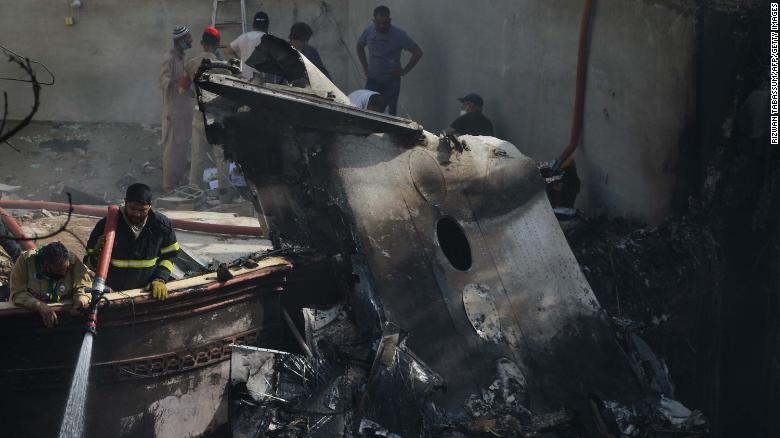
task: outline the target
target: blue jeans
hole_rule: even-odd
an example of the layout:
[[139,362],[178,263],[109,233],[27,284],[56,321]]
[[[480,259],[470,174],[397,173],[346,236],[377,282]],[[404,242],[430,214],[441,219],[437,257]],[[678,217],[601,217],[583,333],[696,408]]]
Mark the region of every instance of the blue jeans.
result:
[[390,77],[368,78],[365,87],[367,89],[382,94],[389,106],[389,114],[395,116],[397,113],[397,105],[400,92],[401,77]]

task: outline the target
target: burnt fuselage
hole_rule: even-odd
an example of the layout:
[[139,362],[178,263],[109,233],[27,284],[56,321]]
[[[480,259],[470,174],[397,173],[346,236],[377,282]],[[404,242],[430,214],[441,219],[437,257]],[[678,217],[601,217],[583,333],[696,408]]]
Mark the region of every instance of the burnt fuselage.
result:
[[[523,375],[523,390],[516,394],[536,413],[562,408],[586,409],[589,393],[616,400],[632,400],[643,394],[563,236],[550,207],[536,164],[511,144],[492,137],[441,138],[422,131],[409,136],[410,121],[385,120],[378,129],[375,113],[347,109],[343,94],[333,86],[331,107],[322,106],[321,98],[299,93],[295,104],[306,108],[306,121],[289,116],[289,109],[276,118],[274,109],[289,106],[289,98],[274,100],[263,85],[232,87],[214,76],[203,79],[198,86],[218,94],[216,98],[200,101],[211,137],[220,139],[250,181],[275,246],[308,246],[328,254],[337,254],[353,268],[356,284],[350,298],[355,320],[365,333],[378,335],[387,321],[409,334],[405,345],[446,380],[447,391],[433,396],[433,403],[451,413],[462,415],[465,401],[497,379],[497,367],[508,360],[516,364]],[[316,126],[314,121],[339,118],[352,120],[329,126]],[[374,129],[375,134],[365,134],[364,127]],[[242,111],[224,111],[232,105]]]

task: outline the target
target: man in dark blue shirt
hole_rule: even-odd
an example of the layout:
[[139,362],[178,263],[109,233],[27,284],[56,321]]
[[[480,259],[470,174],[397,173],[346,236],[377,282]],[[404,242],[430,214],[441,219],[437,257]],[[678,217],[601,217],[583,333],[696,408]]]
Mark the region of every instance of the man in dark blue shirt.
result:
[[[423,55],[422,49],[401,29],[391,25],[390,9],[385,6],[378,6],[374,11],[373,24],[368,26],[363,32],[357,42],[357,54],[366,75],[367,80],[365,88],[382,94],[388,102],[390,115],[396,115],[398,98],[400,91],[400,78],[411,71]],[[400,59],[402,50],[410,51],[412,56],[406,67],[401,67]],[[367,60],[365,50],[368,45],[369,55]]]
[[290,43],[294,48],[298,50],[327,77],[331,79],[330,75],[323,62],[317,50],[308,43],[313,34],[313,31],[309,25],[302,22],[294,23],[291,28],[289,36]]

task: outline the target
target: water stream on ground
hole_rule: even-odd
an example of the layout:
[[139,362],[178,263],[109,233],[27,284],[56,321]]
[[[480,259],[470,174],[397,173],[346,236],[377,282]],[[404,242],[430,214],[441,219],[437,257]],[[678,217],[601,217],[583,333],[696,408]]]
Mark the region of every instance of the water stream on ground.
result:
[[87,387],[88,382],[94,334],[87,332],[84,336],[72,382],[59,434],[59,438],[81,438],[83,433],[84,424]]

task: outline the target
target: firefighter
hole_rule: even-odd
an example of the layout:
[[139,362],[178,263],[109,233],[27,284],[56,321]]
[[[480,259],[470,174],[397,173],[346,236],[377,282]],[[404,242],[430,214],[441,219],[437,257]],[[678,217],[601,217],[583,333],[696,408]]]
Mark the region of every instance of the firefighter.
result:
[[71,254],[61,242],[53,242],[36,249],[32,249],[22,253],[16,261],[12,270],[10,278],[10,285],[11,301],[18,305],[39,313],[45,326],[50,328],[57,324],[57,315],[53,309],[49,307],[47,303],[56,303],[66,298],[73,297],[72,313],[76,313],[78,309],[87,307],[90,302],[90,295],[84,290],[91,286],[91,275],[86,266],[75,256]]
[[[106,283],[112,290],[124,290],[144,287],[151,292],[154,298],[161,300],[166,299],[168,294],[166,283],[173,269],[173,262],[179,253],[179,245],[169,219],[162,214],[151,209],[152,199],[151,189],[146,184],[134,183],[127,188],[124,205],[120,209],[112,254]],[[104,244],[104,230],[106,218],[96,224],[88,240],[85,262],[90,268],[96,266]]]

